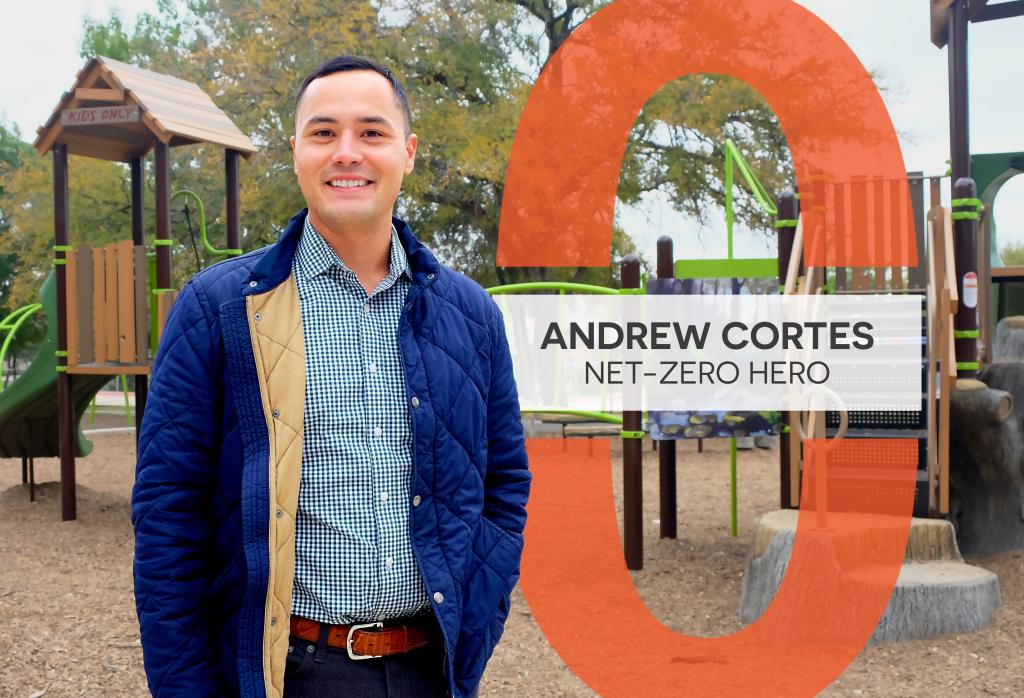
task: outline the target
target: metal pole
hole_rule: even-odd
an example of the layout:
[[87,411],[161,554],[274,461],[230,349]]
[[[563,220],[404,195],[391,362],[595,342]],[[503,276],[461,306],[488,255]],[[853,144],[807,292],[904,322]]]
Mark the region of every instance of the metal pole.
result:
[[[623,513],[624,551],[627,568],[631,570],[640,570],[643,566],[643,502],[642,479],[642,440],[637,438],[623,438]],[[629,254],[623,260],[621,266],[621,287],[629,289],[640,288],[640,260],[635,254]],[[642,411],[624,411],[622,431],[635,433],[642,431]]]
[[[133,245],[140,246],[145,245],[144,202],[145,165],[142,157],[135,157],[130,160],[131,188],[131,221]],[[148,388],[148,377],[143,375],[136,375],[134,379],[135,387],[135,410],[134,421],[136,429],[136,442],[141,431],[141,426]],[[146,307],[136,308],[137,313],[146,313]],[[146,269],[136,269],[137,274],[146,274]],[[152,302],[152,297],[147,292],[147,299]]]
[[949,80],[950,133],[952,172],[953,181],[970,176],[968,65],[968,29],[969,25],[968,6],[969,0],[954,0],[949,12],[948,64]]
[[730,437],[730,535],[735,538],[738,534],[738,514],[737,477],[737,448],[736,437]]
[[967,176],[955,181],[952,192],[953,200],[953,227],[956,279],[959,301],[954,319],[954,336],[958,378],[975,378],[978,372],[978,291],[979,281],[977,273],[976,244],[978,222],[980,215],[975,182]]
[[[677,538],[677,443],[673,440],[661,440],[656,442],[659,456],[659,500],[660,538]],[[674,260],[673,243],[670,237],[662,236],[657,241],[656,273],[658,279],[674,279]]]
[[63,521],[74,520],[76,516],[74,405],[72,400],[71,377],[67,372],[67,323],[68,317],[67,298],[66,259],[69,255],[64,250],[69,244],[69,200],[68,177],[68,153],[66,144],[57,142],[53,147],[55,246],[55,263],[57,287],[57,338],[58,440],[61,476],[61,513]]
[[229,249],[240,249],[239,186],[238,168],[239,162],[239,152],[232,149],[226,149],[225,154],[226,213],[227,245]]

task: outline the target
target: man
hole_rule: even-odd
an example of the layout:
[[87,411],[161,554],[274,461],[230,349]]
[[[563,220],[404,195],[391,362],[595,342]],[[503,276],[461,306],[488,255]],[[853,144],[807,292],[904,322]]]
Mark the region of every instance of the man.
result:
[[499,310],[479,285],[439,264],[403,221],[391,217],[403,177],[412,170],[417,146],[404,90],[390,71],[366,59],[345,55],[322,64],[303,82],[295,103],[294,168],[308,208],[292,218],[276,244],[205,270],[184,286],[162,337],[141,434],[132,516],[136,534],[135,589],[148,683],[155,696],[472,696],[501,632],[518,575],[529,475],[507,342]]

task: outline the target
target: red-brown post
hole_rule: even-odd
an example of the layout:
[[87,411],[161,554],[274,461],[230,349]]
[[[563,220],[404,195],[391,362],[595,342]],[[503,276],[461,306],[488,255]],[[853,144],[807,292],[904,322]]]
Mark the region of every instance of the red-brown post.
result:
[[171,251],[170,246],[158,241],[170,241],[170,178],[169,145],[158,141],[154,148],[155,182],[156,238],[156,267],[157,286],[161,289],[171,288],[171,269],[170,265]]
[[[792,249],[795,241],[796,223],[799,214],[797,195],[789,190],[778,194],[777,201],[778,219],[777,223],[778,247],[778,268],[780,289],[784,289],[788,272]],[[780,508],[792,508],[791,487],[791,442],[793,437],[790,429],[789,412],[783,412],[782,422],[783,432],[780,436],[779,462],[780,466]]]
[[74,520],[77,512],[75,474],[75,419],[71,387],[71,376],[65,371],[68,363],[66,355],[68,344],[67,325],[68,315],[65,259],[69,256],[62,248],[69,245],[69,199],[68,176],[68,152],[66,143],[56,143],[53,148],[55,245],[59,247],[55,252],[55,263],[57,287],[57,363],[58,377],[57,381],[58,399],[58,445],[60,456],[61,484],[61,513],[63,521]]
[[[145,164],[141,157],[135,157],[130,160],[131,190],[131,224],[133,245],[141,246],[145,244],[144,201]],[[136,441],[141,431],[141,425],[148,394],[148,377],[143,375],[136,375],[134,379],[135,385],[135,413]],[[136,308],[136,313],[145,313],[153,300],[150,296],[148,304]],[[144,274],[146,269],[136,269],[136,274]],[[140,355],[145,356],[145,351],[140,349]]]
[[977,189],[974,180],[968,177],[955,180],[952,192],[955,262],[959,300],[954,322],[955,351],[959,378],[975,378],[978,372],[978,287],[976,243],[980,209],[977,200]]
[[225,152],[226,215],[227,248],[236,249],[240,248],[239,184],[239,152],[228,148]]
[[[659,440],[657,444],[659,459],[659,500],[660,538],[677,538],[677,446],[675,440]],[[662,236],[657,241],[656,272],[657,279],[674,279],[674,260],[673,243],[670,237]]]
[[[633,570],[640,570],[643,566],[643,507],[642,474],[642,440],[637,438],[623,438],[623,517],[624,551],[627,568]],[[625,257],[621,264],[621,286],[625,289],[633,289],[640,288],[640,260],[634,253]],[[641,432],[643,428],[641,411],[623,411],[623,432]]]

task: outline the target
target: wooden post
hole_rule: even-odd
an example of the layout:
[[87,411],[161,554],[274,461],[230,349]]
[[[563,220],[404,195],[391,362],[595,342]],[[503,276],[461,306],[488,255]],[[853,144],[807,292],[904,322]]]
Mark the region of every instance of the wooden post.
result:
[[[964,203],[977,198],[976,183],[967,176],[955,181],[952,192],[953,200],[954,255],[958,302],[954,323],[957,373],[959,379],[976,377],[978,370],[978,311],[977,304],[979,280],[977,273],[976,244],[978,220],[980,216],[977,206],[972,203]],[[942,400],[948,400],[948,396],[943,395]],[[968,285],[965,289],[965,279]]]
[[239,164],[239,152],[232,149],[226,149],[225,154],[226,213],[226,222],[227,244],[228,249],[240,249],[239,186],[238,168]]
[[[130,160],[131,182],[131,203],[132,241],[135,246],[145,246],[144,207],[145,164],[141,157],[135,157]],[[141,267],[136,260],[135,275],[142,278],[141,287],[147,291],[140,296],[136,293],[137,328],[141,325],[141,330],[137,330],[137,350],[140,357],[146,357],[148,352],[148,344],[147,338],[149,323],[145,321],[148,316],[150,305],[147,280],[148,276],[145,264],[145,254],[143,251]],[[136,440],[141,432],[141,424],[148,392],[148,377],[144,375],[135,375],[135,414]]]
[[[64,521],[76,519],[75,452],[75,433],[74,405],[72,401],[71,377],[67,372],[67,358],[58,354],[57,360],[58,418],[58,445],[60,457],[61,483],[61,516]],[[68,150],[66,144],[58,143],[53,146],[55,245],[69,246]],[[68,345],[67,326],[68,314],[65,260],[68,255],[59,250],[55,255],[57,286],[57,298],[58,352],[67,352]]]
[[[659,498],[660,538],[677,538],[677,445],[675,440],[659,440],[657,444],[659,459]],[[663,235],[657,241],[656,274],[658,279],[674,279],[674,256],[672,239]]]
[[[642,440],[635,438],[623,438],[623,518],[624,552],[627,568],[631,570],[640,570],[643,566],[643,521]],[[631,289],[640,288],[640,260],[635,254],[629,254],[623,260],[621,266],[621,287]],[[623,411],[623,432],[638,432],[642,430],[642,411]]]

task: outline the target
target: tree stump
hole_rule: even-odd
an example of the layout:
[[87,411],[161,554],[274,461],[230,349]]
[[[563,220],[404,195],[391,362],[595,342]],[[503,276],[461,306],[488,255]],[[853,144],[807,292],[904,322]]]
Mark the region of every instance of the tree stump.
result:
[[1001,319],[997,325],[995,341],[993,347],[993,359],[1024,359],[1024,316],[1015,316]]
[[[1024,547],[1024,439],[1022,435],[1022,410],[1014,410],[1015,404],[1024,406],[1024,360],[1000,359],[985,368],[977,380],[959,380],[951,395],[950,446],[951,512],[961,550],[967,555],[988,555]],[[1024,324],[1020,332],[1024,337]]]

